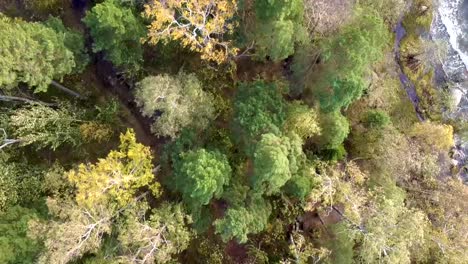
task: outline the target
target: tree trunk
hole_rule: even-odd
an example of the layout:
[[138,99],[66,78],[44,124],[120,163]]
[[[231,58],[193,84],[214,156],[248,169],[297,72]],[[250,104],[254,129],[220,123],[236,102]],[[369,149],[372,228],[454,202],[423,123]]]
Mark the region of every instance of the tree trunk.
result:
[[42,101],[34,100],[26,98],[18,97],[14,96],[10,96],[0,95],[0,101],[20,101],[22,102],[34,104],[34,103],[38,104],[42,104],[48,106],[55,106],[55,104],[51,103],[47,103]]
[[79,99],[84,99],[85,97],[74,91],[70,89],[55,81],[53,81],[52,80],[51,85],[64,92]]

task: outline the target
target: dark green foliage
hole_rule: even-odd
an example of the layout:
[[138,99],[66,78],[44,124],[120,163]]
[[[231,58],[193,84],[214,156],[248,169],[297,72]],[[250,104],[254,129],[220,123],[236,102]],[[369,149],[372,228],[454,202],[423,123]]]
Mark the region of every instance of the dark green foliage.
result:
[[20,2],[24,2],[25,8],[29,10],[34,13],[35,17],[37,15],[44,15],[52,13],[56,14],[60,12],[61,8],[66,1],[60,0],[23,0]]
[[181,193],[184,200],[191,212],[196,216],[200,213],[201,207],[208,204],[213,197],[219,198],[223,191],[223,186],[228,184],[231,176],[231,169],[229,164],[225,155],[215,151],[208,151],[204,149],[183,153],[181,162],[174,167],[175,173],[175,189]]
[[347,154],[346,150],[343,144],[336,148],[328,149],[324,149],[319,152],[319,154],[324,160],[331,161],[338,161],[343,159]]
[[339,148],[349,134],[349,124],[346,118],[339,112],[331,112],[333,113],[323,114],[320,117],[320,122],[322,130],[321,135],[313,138],[313,142],[321,149],[335,149]]
[[382,58],[384,49],[388,42],[388,31],[382,19],[373,10],[367,9],[358,9],[355,18],[352,23],[346,26],[337,34],[332,37],[322,40],[315,49],[319,48],[322,52],[320,56],[321,60],[321,64],[318,69],[312,66],[317,63],[318,55],[315,60],[310,61],[309,56],[300,56],[296,59],[294,69],[299,70],[296,75],[307,91],[310,94],[318,101],[322,110],[328,112],[338,111],[342,108],[346,108],[355,100],[361,97],[363,91],[366,87],[364,76],[372,64]]
[[14,206],[3,212],[0,210],[0,263],[11,264],[28,264],[35,263],[36,256],[41,248],[41,244],[37,241],[32,239],[27,236],[28,230],[28,221],[34,219],[38,219],[38,214],[34,209],[30,209],[18,206]]
[[121,107],[116,99],[112,99],[110,100],[105,102],[104,104],[95,106],[95,111],[92,113],[96,120],[105,124],[113,125],[115,126],[119,126],[119,113],[121,109]]
[[89,63],[90,59],[86,51],[83,35],[78,32],[68,29],[64,26],[62,21],[58,18],[54,17],[50,17],[45,23],[46,26],[54,30],[58,34],[63,35],[64,41],[65,46],[72,52],[73,52],[75,64],[74,73],[80,73],[84,70],[88,63]]
[[292,197],[300,200],[304,200],[311,192],[314,188],[318,186],[318,181],[317,176],[315,172],[315,168],[310,164],[305,164],[297,173],[293,174],[290,180],[286,184],[283,188],[284,192]]
[[201,139],[197,138],[197,134],[193,130],[189,129],[184,129],[178,138],[164,147],[164,151],[162,156],[162,160],[164,164],[168,165],[172,164],[173,167],[179,167],[182,159],[182,155],[181,154],[199,146]]
[[255,0],[256,28],[252,38],[255,42],[257,56],[263,59],[268,56],[274,61],[282,60],[293,54],[295,44],[299,42],[305,42],[307,37],[306,29],[302,26],[304,13],[303,12],[304,8],[302,0],[291,0],[287,1],[281,0]]
[[198,252],[197,258],[190,259],[193,263],[202,264],[206,263],[215,264],[221,264],[228,263],[229,257],[225,254],[223,249],[222,244],[217,241],[213,241],[205,238],[201,241],[198,239],[194,241],[197,246],[197,254]]
[[366,116],[365,119],[365,124],[370,128],[382,128],[386,126],[391,122],[390,118],[386,112],[379,110],[372,110],[368,111]]
[[43,171],[38,167],[28,163],[28,160],[22,158],[18,161],[4,157],[0,157],[0,211],[15,205],[28,206],[38,201],[41,197],[42,179],[42,175]]
[[234,106],[235,115],[234,120],[237,129],[241,130],[235,134],[239,140],[248,146],[252,146],[252,144],[260,139],[259,136],[265,133],[273,133],[278,134],[283,124],[286,117],[286,107],[278,86],[274,83],[267,83],[263,81],[257,81],[250,83],[240,83]]
[[242,175],[243,171],[238,168],[237,173],[238,174],[234,175],[232,180],[225,190],[222,199],[228,202],[229,205],[233,207],[239,206],[243,206],[244,205],[249,193],[250,188],[247,183],[242,182],[245,175]]
[[254,154],[254,174],[252,178],[252,188],[258,193],[264,193],[268,195],[277,194],[282,186],[291,178],[290,163],[289,159],[290,143],[289,139],[285,137],[279,137],[272,134],[264,134],[258,144]]
[[248,239],[247,235],[259,233],[265,229],[271,212],[271,206],[267,201],[260,198],[258,198],[253,201],[249,207],[237,207],[228,209],[223,219],[216,220],[214,224],[216,228],[216,233],[220,234],[225,243],[231,239],[235,239],[242,243],[246,243]]
[[119,5],[117,1],[111,0],[107,0],[93,7],[91,11],[87,13],[83,21],[91,29],[91,35],[94,40],[93,48],[94,52],[105,51],[107,59],[117,66],[124,67],[131,71],[138,70],[143,60],[143,50],[141,40],[145,35],[145,28],[141,18],[136,15],[134,11],[129,8]]
[[360,97],[365,86],[362,79],[358,76],[351,76],[358,78],[344,79],[335,79],[331,80],[329,89],[318,90],[316,95],[318,98],[321,110],[326,112],[337,111],[343,107],[346,107],[352,103],[352,102]]

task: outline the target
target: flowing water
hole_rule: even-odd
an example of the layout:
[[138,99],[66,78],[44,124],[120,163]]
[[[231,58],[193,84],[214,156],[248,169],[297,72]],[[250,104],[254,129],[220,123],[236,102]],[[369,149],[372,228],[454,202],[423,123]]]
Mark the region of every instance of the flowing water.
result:
[[[442,41],[447,44],[447,54],[442,63],[443,75],[442,79],[449,84],[453,98],[453,102],[456,106],[453,111],[446,113],[447,118],[461,119],[468,121],[468,0],[438,0],[437,8],[434,14],[434,20],[432,25],[431,34],[432,38],[437,41]],[[458,166],[462,168],[468,166],[468,142],[455,134],[456,145],[453,157]],[[462,176],[466,182],[468,180],[468,176],[465,172]]]
[[442,66],[445,74],[445,79],[451,84],[458,107],[451,117],[459,117],[468,120],[468,31],[468,0],[439,0],[439,4],[435,13],[431,33],[434,40],[438,40],[447,43],[447,55],[444,59]]

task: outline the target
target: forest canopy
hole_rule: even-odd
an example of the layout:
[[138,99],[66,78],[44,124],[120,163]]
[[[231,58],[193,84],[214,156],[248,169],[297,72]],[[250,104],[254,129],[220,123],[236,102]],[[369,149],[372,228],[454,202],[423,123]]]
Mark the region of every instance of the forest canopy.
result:
[[466,120],[456,114],[451,83],[440,78],[439,51],[430,37],[431,23],[438,7],[428,0],[407,2],[400,0],[353,1],[333,0],[105,0],[99,1],[11,0],[0,1],[0,216],[0,264],[40,264],[279,263],[283,264],[332,263],[468,263],[468,175],[466,167]]

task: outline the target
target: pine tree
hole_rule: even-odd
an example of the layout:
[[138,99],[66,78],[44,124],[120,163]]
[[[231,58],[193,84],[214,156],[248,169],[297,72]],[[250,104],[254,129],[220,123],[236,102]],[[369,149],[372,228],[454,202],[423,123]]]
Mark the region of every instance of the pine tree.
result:
[[17,19],[13,19],[0,15],[0,34],[2,37],[2,48],[0,51],[0,86],[3,89],[11,89],[17,86],[21,83],[25,83],[36,92],[45,92],[51,82],[55,79],[60,79],[66,75],[72,73],[76,66],[76,64],[73,52],[67,47],[65,36],[42,24],[34,22],[27,22]]

